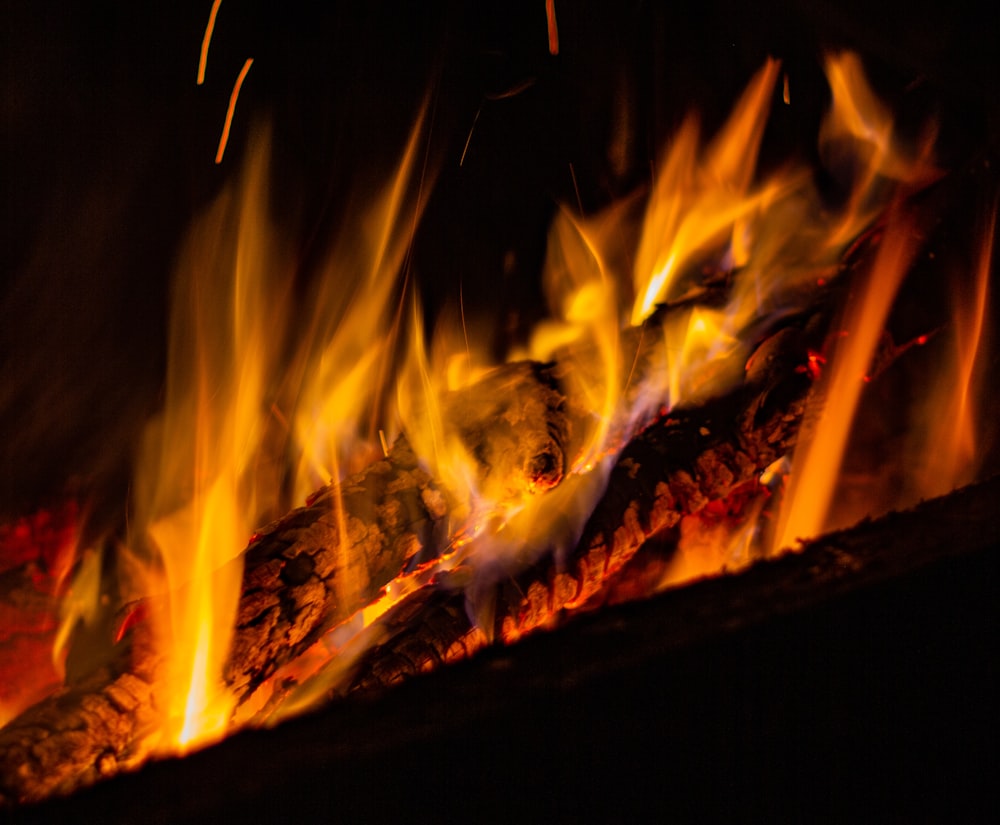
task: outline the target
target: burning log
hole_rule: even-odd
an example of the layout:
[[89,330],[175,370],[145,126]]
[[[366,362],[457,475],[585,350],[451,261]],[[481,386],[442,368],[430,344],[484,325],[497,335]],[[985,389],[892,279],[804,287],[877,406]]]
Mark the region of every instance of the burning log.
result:
[[[400,437],[383,458],[340,484],[323,487],[307,504],[255,534],[244,554],[244,572],[233,643],[224,676],[239,700],[247,698],[282,666],[306,651],[327,631],[370,603],[387,583],[410,566],[439,557],[469,514],[467,508],[421,466],[405,437]],[[745,481],[787,450],[793,442],[810,379],[803,365],[799,334],[789,328],[769,338],[759,349],[743,387],[719,400],[672,414],[645,430],[623,451],[607,491],[576,550],[566,559],[543,558],[512,581],[497,586],[494,635],[508,641],[581,605],[637,551],[644,538]],[[0,801],[24,802],[66,792],[136,763],[149,752],[144,736],[157,711],[156,685],[163,654],[154,651],[152,630],[139,611],[126,616],[114,663],[37,704],[0,731]],[[444,411],[484,474],[493,474],[493,490],[525,494],[557,485],[582,444],[584,403],[565,395],[555,376],[569,364],[540,365],[523,362],[500,367],[469,389],[444,400]],[[424,589],[416,600],[396,607],[387,620],[406,627],[366,665],[354,683],[357,688],[396,680],[406,673],[467,656],[487,642],[487,634],[467,618],[463,596],[455,591]],[[656,368],[656,349],[663,346],[655,329],[670,312],[666,308],[627,336],[620,356],[640,373]],[[393,656],[403,657],[400,665],[384,665]]]
[[0,805],[38,800],[54,794],[66,793],[141,762],[149,754],[138,734],[151,728],[157,719],[154,689],[156,670],[162,660],[149,646],[151,634],[144,632],[135,635],[126,647],[119,650],[116,662],[98,669],[76,684],[63,688],[30,708],[3,729],[0,745]]
[[[320,489],[307,504],[255,534],[244,554],[243,587],[226,678],[239,697],[246,697],[281,664],[301,654],[326,630],[370,602],[381,588],[409,563],[439,555],[464,514],[463,507],[420,466],[405,437],[399,437],[385,457],[343,482]],[[163,662],[145,614],[157,605],[141,603],[132,606],[121,620],[115,662],[62,689],[27,710],[0,732],[0,801],[29,801],[68,791],[142,760],[141,737],[156,717],[155,683]],[[489,471],[503,478],[503,488],[545,489],[558,483],[563,474],[566,425],[561,396],[542,367],[520,362],[486,376],[477,399],[450,398],[445,409],[463,412],[455,424],[470,452],[482,461],[494,461]],[[492,428],[487,423],[496,416],[500,423]]]
[[[383,587],[407,566],[439,556],[466,515],[465,507],[423,469],[405,437],[400,437],[384,458],[339,485],[324,487],[308,503],[257,534],[245,553],[244,578],[234,641],[225,678],[238,695],[244,698],[280,666],[301,654],[324,632],[371,602]],[[493,476],[495,486],[512,494],[551,488],[563,478],[568,427],[562,397],[544,368],[522,362],[491,372],[468,393],[463,392],[446,401],[446,418],[480,465],[482,474]]]
[[752,358],[744,385],[725,396],[695,408],[673,411],[632,440],[620,456],[608,482],[607,491],[592,514],[575,549],[565,558],[550,552],[521,573],[497,584],[493,593],[494,620],[484,632],[470,620],[465,589],[427,586],[384,618],[392,638],[366,655],[347,690],[355,692],[372,691],[477,651],[492,637],[508,643],[535,629],[555,624],[562,615],[581,608],[631,559],[647,539],[730,492],[766,468],[794,446],[811,383],[807,354],[800,332],[788,327],[765,341]]

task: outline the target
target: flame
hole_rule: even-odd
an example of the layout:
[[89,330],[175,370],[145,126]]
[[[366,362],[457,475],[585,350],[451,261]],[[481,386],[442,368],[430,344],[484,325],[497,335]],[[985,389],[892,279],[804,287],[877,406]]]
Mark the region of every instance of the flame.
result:
[[446,393],[468,386],[475,375],[455,357],[455,344],[445,337],[437,336],[430,354],[427,350],[420,301],[414,296],[411,306],[410,338],[406,357],[396,386],[397,404],[404,430],[417,455],[424,459],[435,476],[470,509],[488,508],[504,497],[504,489],[487,489],[478,477],[475,460],[452,427],[448,426],[442,402]]
[[897,290],[915,253],[915,236],[911,222],[899,215],[887,228],[871,272],[862,288],[862,294],[846,313],[843,328],[848,332],[839,339],[836,351],[829,359],[828,383],[821,393],[822,407],[813,435],[800,442],[792,468],[786,508],[779,522],[775,548],[791,547],[796,540],[818,535],[824,527],[839,469],[866,374]]
[[[829,525],[827,518],[857,403],[895,296],[920,244],[916,225],[897,208],[891,212],[870,274],[847,310],[842,326],[844,334],[828,359],[830,365],[818,419],[812,431],[800,439],[791,473],[791,481],[774,540],[773,551],[792,546],[798,540],[817,535]],[[926,134],[915,153],[907,153],[894,138],[892,119],[868,87],[858,56],[849,53],[827,58],[826,69],[833,97],[832,107],[821,128],[820,145],[828,163],[849,165],[854,182],[840,219],[834,223],[826,244],[843,245],[875,219],[893,185],[901,186],[899,197],[909,189],[928,184],[940,175],[930,160],[934,133]],[[838,518],[848,523],[872,512],[839,513]]]
[[264,412],[282,337],[280,269],[262,193],[266,191],[268,138],[259,133],[246,163],[242,188],[225,190],[193,232],[179,264],[174,293],[165,410],[147,431],[136,481],[139,529],[133,543],[149,542],[162,564],[162,579],[153,587],[165,594],[153,616],[160,647],[166,657],[159,700],[164,715],[161,747],[185,749],[224,732],[233,702],[221,682],[221,669],[228,649],[241,579],[240,551],[262,511],[274,505],[277,492],[255,473],[264,431]]
[[[125,563],[141,597],[153,600],[151,617],[164,663],[158,673],[157,700],[164,716],[157,746],[162,751],[183,751],[221,736],[231,725],[235,701],[220,678],[230,642],[242,577],[241,551],[254,528],[290,505],[283,492],[285,467],[274,458],[290,446],[299,456],[293,485],[296,499],[370,458],[375,443],[373,427],[364,428],[364,417],[381,415],[391,362],[396,289],[412,227],[401,220],[420,213],[407,194],[419,152],[423,115],[421,111],[395,177],[357,226],[348,226],[329,256],[311,301],[312,319],[296,331],[294,352],[286,354],[285,330],[292,320],[284,261],[293,259],[279,248],[267,211],[269,135],[259,130],[255,135],[238,185],[227,188],[193,231],[177,271],[164,414],[148,428],[135,487],[139,522]],[[338,588],[355,587],[346,577],[338,577]]]
[[[401,599],[444,573],[468,582],[469,611],[490,628],[489,584],[523,569],[543,552],[572,550],[602,489],[617,449],[664,410],[709,398],[741,382],[749,350],[777,319],[802,310],[838,271],[846,247],[882,220],[879,251],[843,321],[844,335],[809,367],[823,378],[814,434],[796,453],[789,509],[779,528],[776,547],[821,531],[862,385],[892,302],[917,250],[915,222],[893,202],[939,175],[931,161],[932,133],[910,152],[900,147],[891,119],[867,85],[858,58],[844,53],[827,59],[833,106],[821,129],[821,155],[847,194],[833,207],[815,189],[813,170],[789,166],[760,179],[756,163],[782,66],[770,58],[753,78],[724,126],[703,151],[696,118],[685,119],[661,161],[647,198],[631,197],[594,216],[560,209],[550,230],[543,278],[550,316],[507,361],[558,362],[563,391],[577,406],[565,481],[552,490],[518,489],[486,473],[454,423],[454,400],[496,371],[483,343],[470,338],[466,320],[444,315],[430,332],[406,265],[432,174],[421,161],[428,106],[425,100],[395,171],[370,204],[347,215],[297,315],[285,286],[292,280],[266,210],[269,142],[264,132],[254,134],[239,186],[228,187],[194,229],[177,271],[164,413],[146,433],[136,481],[136,521],[129,560],[146,580],[141,586],[164,660],[156,697],[163,719],[159,750],[186,750],[253,716],[269,700],[259,695],[238,712],[221,679],[241,583],[241,551],[254,528],[322,486],[368,464],[404,433],[424,465],[456,502],[454,532],[440,556],[401,572],[374,601],[278,674],[298,683],[335,663],[315,690],[320,695],[348,671],[352,657],[378,638],[377,619]],[[926,474],[945,487],[968,474],[976,357],[985,329],[986,289],[992,254],[991,237],[981,252],[974,309],[956,321],[960,369],[946,391],[949,431],[935,430],[929,440],[952,445],[947,462],[927,465]],[[684,521],[679,553],[660,586],[748,564],[758,556],[759,502],[747,506],[739,528],[708,514]],[[776,92],[791,106],[787,74]],[[305,690],[294,699],[296,710],[315,698]],[[548,3],[550,37],[555,37],[555,3]],[[354,589],[361,584],[338,575],[337,588]],[[231,98],[227,127],[249,60]],[[334,500],[334,517],[343,520],[342,504]]]
[[[311,321],[301,333],[300,351],[289,371],[300,379],[290,382],[287,393],[292,398],[295,439],[301,455],[295,481],[295,499],[302,500],[322,484],[365,466],[375,454],[377,432],[398,425],[387,419],[384,427],[378,425],[378,418],[391,418],[385,409],[399,324],[398,307],[403,305],[398,285],[412,233],[426,200],[421,190],[414,201],[410,189],[416,170],[427,104],[418,114],[395,175],[358,222],[345,228],[332,247],[309,304],[314,308]],[[404,215],[411,223],[405,226]]]
[[952,278],[952,331],[949,350],[934,379],[928,382],[922,425],[917,427],[909,450],[912,478],[917,480],[911,498],[938,496],[970,482],[978,469],[983,453],[977,439],[982,411],[978,408],[983,379],[983,361],[980,357],[988,330],[988,297],[998,205],[994,202],[989,211],[978,257],[972,291],[963,287],[961,278]]
[[[590,428],[578,449],[571,469],[575,472],[591,470],[606,448],[624,391],[625,366],[619,336],[621,326],[618,289],[601,250],[606,244],[604,233],[618,219],[618,215],[589,223],[574,218],[568,209],[559,212],[550,231],[548,254],[544,278],[554,317],[535,328],[526,356],[542,363],[558,357],[574,358],[574,347],[588,351],[579,368],[567,370],[566,381],[569,394],[585,399],[584,407],[590,414]],[[515,350],[510,360],[519,359],[523,354]]]
[[70,637],[79,622],[89,626],[95,623],[100,606],[101,588],[101,568],[103,554],[99,548],[87,548],[85,551],[74,550],[73,556],[79,555],[80,559],[77,569],[59,605],[60,623],[53,646],[52,655],[53,664],[60,676],[65,678],[65,658],[67,654]]
[[632,323],[638,323],[652,312],[656,305],[678,294],[684,285],[682,279],[695,254],[737,230],[752,213],[774,197],[781,186],[780,180],[753,192],[749,190],[769,109],[771,92],[779,72],[780,62],[769,59],[749,85],[726,124],[701,159],[698,155],[699,130],[695,117],[688,117],[675,137],[662,165],[646,216],[635,264],[636,301],[632,313]]

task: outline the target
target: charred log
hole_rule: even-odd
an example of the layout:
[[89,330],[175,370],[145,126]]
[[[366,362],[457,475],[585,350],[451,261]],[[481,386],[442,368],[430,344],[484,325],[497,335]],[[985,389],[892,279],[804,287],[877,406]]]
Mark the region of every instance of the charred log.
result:
[[0,805],[38,800],[54,794],[65,793],[139,763],[147,756],[140,733],[149,730],[157,719],[154,687],[156,670],[160,660],[148,645],[150,634],[139,632],[118,651],[119,659],[113,664],[98,669],[76,684],[61,689],[25,711],[0,732]]
[[[384,458],[340,484],[322,488],[306,505],[259,532],[245,552],[243,582],[233,645],[224,677],[238,695],[244,698],[280,666],[301,654],[327,630],[372,601],[383,587],[409,564],[438,556],[465,515],[464,507],[422,467],[405,437],[400,437]],[[445,418],[480,463],[482,476],[512,495],[552,487],[563,478],[568,428],[562,397],[542,367],[524,362],[491,372],[471,390],[456,394],[445,401]]]
[[[749,477],[790,446],[801,411],[801,396],[810,379],[782,354],[764,358],[740,391],[719,401],[674,414],[645,431],[622,455],[607,495],[592,520],[578,549],[567,558],[548,557],[531,566],[515,581],[497,586],[497,624],[486,633],[467,620],[464,601],[447,591],[398,608],[391,616],[402,625],[419,620],[425,629],[407,642],[412,627],[400,632],[379,655],[397,655],[401,664],[377,666],[373,677],[358,676],[358,683],[385,683],[473,653],[493,635],[509,640],[583,603],[601,582],[629,558],[646,536]],[[408,567],[439,556],[469,513],[421,464],[403,436],[382,459],[339,484],[322,488],[307,504],[260,531],[243,553],[244,573],[234,638],[224,677],[239,698],[245,699],[282,666],[306,651],[325,632],[371,602],[388,582]],[[118,645],[115,667],[106,667],[34,706],[0,732],[0,796],[12,803],[68,791],[134,763],[156,705],[156,674],[161,662],[149,643],[151,634],[140,619]],[[444,413],[495,488],[525,494],[555,486],[571,463],[587,425],[583,403],[565,394],[557,374],[574,368],[569,362],[549,366],[525,363],[502,366],[461,395],[445,398]],[[662,362],[662,338],[655,333],[668,308],[626,336],[620,356],[641,381]],[[788,340],[791,330],[773,339]]]
[[721,499],[788,452],[794,445],[812,381],[806,368],[808,354],[795,329],[787,328],[766,341],[755,354],[745,384],[733,393],[694,409],[673,411],[628,444],[611,473],[606,492],[589,519],[579,543],[566,559],[550,556],[517,577],[501,585],[497,597],[498,612],[493,632],[505,642],[512,642],[522,634],[555,621],[561,611],[579,608],[598,592],[608,577],[619,571],[649,537],[678,523],[682,516],[698,512],[710,501]]
[[582,608],[652,535],[675,525],[685,515],[698,512],[709,502],[723,498],[790,450],[794,445],[812,383],[806,364],[808,354],[797,331],[789,328],[767,340],[755,355],[744,386],[706,405],[673,411],[632,440],[616,462],[605,493],[592,514],[575,549],[563,559],[556,553],[547,554],[516,576],[499,583],[493,592],[494,619],[484,632],[470,619],[465,590],[436,584],[420,591],[383,618],[391,638],[365,656],[347,690],[362,693],[377,690],[471,653],[487,645],[489,637],[508,643],[535,629],[556,624],[562,616]]

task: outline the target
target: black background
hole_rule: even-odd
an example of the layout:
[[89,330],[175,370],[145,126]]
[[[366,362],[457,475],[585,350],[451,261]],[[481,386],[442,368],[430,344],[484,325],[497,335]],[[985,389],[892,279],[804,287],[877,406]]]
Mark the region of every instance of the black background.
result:
[[[3,132],[0,160],[3,206],[0,233],[0,513],[19,514],[76,486],[111,513],[122,509],[137,433],[158,402],[163,381],[168,283],[183,231],[236,171],[252,124],[266,118],[274,126],[273,218],[299,256],[289,270],[305,284],[347,209],[356,209],[392,167],[427,91],[432,115],[425,157],[438,174],[409,261],[430,316],[463,298],[468,316],[487,326],[499,356],[543,311],[538,281],[548,224],[559,203],[591,212],[647,182],[663,143],[691,108],[700,111],[707,135],[718,125],[751,75],[769,54],[781,58],[792,82],[795,106],[774,108],[761,165],[814,154],[816,128],[828,95],[819,65],[824,48],[859,48],[877,87],[904,123],[939,117],[944,164],[958,167],[996,148],[998,131],[993,12],[966,11],[952,4],[772,3],[556,3],[561,53],[548,54],[544,2],[316,3],[222,2],[202,87],[194,83],[209,3],[4,3],[0,46]],[[213,162],[232,84],[247,57],[255,60],[240,97],[224,162]],[[608,150],[615,133],[627,135],[616,156]]]

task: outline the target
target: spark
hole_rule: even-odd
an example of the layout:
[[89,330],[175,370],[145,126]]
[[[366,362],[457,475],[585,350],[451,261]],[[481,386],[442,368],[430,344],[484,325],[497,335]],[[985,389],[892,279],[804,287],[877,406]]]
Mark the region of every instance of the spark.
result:
[[389,447],[384,430],[380,428],[378,431],[379,438],[384,457],[388,457],[389,453]]
[[572,161],[568,165],[575,193],[580,216],[583,217],[583,208],[574,167]]
[[229,105],[215,160],[216,165],[221,163],[228,140],[230,130],[236,102],[240,92],[241,87],[250,68],[253,62],[253,58],[248,58],[245,63],[237,79],[231,94]]
[[471,127],[468,134],[460,159],[459,166],[461,167],[464,163],[465,158],[471,141],[472,135],[481,113],[482,107],[480,106],[477,110]]
[[548,46],[550,54],[554,56],[559,54],[559,39],[554,0],[546,0],[546,10],[548,37]]
[[515,97],[534,85],[537,81],[535,77],[528,77],[503,90],[498,92],[488,93],[485,96],[487,100],[494,101],[499,101]]
[[783,93],[782,97],[783,101],[786,105],[790,105],[791,101],[790,95],[789,80],[787,73],[785,73],[783,81]]
[[277,404],[278,403],[272,403],[270,409],[273,416],[279,423],[286,432],[290,431],[290,426],[287,418],[283,412]]
[[464,305],[463,282],[460,280],[459,287],[459,294],[460,314],[469,367],[471,368],[471,352],[467,329]]
[[201,49],[197,80],[197,85],[202,85],[204,82],[208,51],[214,28],[219,7],[221,4],[221,0],[214,0],[209,17],[203,38]]

